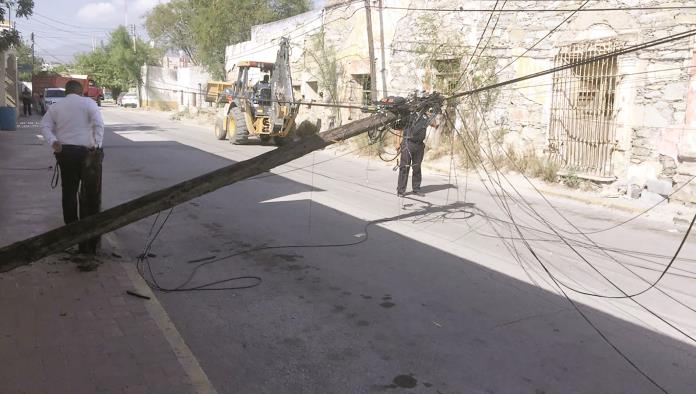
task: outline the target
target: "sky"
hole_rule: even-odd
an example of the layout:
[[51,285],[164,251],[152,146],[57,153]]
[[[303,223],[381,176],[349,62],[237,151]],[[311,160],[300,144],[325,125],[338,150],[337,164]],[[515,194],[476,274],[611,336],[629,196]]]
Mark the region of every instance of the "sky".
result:
[[[47,62],[58,63],[70,62],[76,53],[90,51],[93,44],[98,45],[102,40],[106,41],[110,32],[120,25],[129,24],[135,24],[137,33],[141,37],[147,36],[143,24],[145,14],[158,4],[166,3],[170,0],[35,0],[34,15],[29,18],[12,18],[24,39],[28,41],[32,32],[35,34],[35,51],[37,55],[43,57]],[[320,6],[324,0],[312,0],[314,6]]]
[[91,50],[93,41],[98,46],[101,40],[107,41],[109,32],[117,27],[124,24],[127,16],[128,24],[136,24],[138,34],[144,36],[145,32],[143,26],[143,17],[148,11],[158,4],[168,2],[168,0],[35,0],[34,15],[28,18],[21,18],[13,19],[23,38],[28,41],[32,32],[35,34],[35,53],[49,62],[70,62],[74,54]]

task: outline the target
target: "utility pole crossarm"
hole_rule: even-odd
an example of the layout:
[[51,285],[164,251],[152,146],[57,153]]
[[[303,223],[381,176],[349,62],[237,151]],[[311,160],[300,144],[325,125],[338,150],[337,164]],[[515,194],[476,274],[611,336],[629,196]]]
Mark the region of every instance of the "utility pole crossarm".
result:
[[214,191],[228,185],[244,180],[272,169],[339,141],[345,140],[396,120],[396,115],[388,112],[383,112],[316,135],[310,136],[247,160],[233,164],[158,191],[153,192],[81,220],[16,243],[0,248],[0,272],[5,272],[47,256],[64,250],[71,246],[89,239],[115,230],[161,211]]

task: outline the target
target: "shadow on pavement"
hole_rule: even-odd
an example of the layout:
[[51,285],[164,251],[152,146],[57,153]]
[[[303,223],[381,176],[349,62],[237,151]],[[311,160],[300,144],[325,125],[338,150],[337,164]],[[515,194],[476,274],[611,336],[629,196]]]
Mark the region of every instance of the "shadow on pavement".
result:
[[[383,392],[393,389],[414,387],[418,393],[602,392],[651,393],[659,391],[625,362],[578,314],[564,298],[419,241],[420,223],[451,218],[472,219],[471,204],[459,203],[444,207],[434,206],[422,199],[412,201],[410,211],[389,215],[365,232],[368,222],[319,203],[306,200],[263,202],[309,190],[310,186],[277,175],[237,183],[177,207],[154,246],[158,256],[151,260],[153,272],[165,286],[173,287],[187,278],[193,267],[185,262],[206,256],[218,256],[263,245],[288,247],[236,257],[202,268],[193,285],[240,275],[261,275],[264,283],[251,290],[201,293],[157,294],[219,392],[250,393],[302,392],[323,393]],[[610,340],[650,376],[674,394],[693,391],[696,349],[692,346],[587,306],[580,307]],[[139,163],[150,180],[148,188],[157,188],[231,163],[219,157],[190,147],[183,155],[178,143],[161,144],[144,159],[140,150],[119,149],[111,154],[112,162]],[[145,220],[118,231],[125,245],[143,245],[151,220]],[[404,236],[384,228],[398,220],[412,225],[412,232]],[[124,184],[127,174],[114,169],[104,183]],[[368,239],[356,246],[312,247],[317,245],[352,243],[363,236]],[[356,194],[368,205],[374,196]]]
[[421,192],[426,194],[449,189],[457,189],[457,186],[452,184],[443,184],[439,185],[426,185],[422,187],[421,188]]
[[143,124],[111,124],[105,127],[112,132],[131,132],[144,131],[159,130],[160,128],[151,125]]

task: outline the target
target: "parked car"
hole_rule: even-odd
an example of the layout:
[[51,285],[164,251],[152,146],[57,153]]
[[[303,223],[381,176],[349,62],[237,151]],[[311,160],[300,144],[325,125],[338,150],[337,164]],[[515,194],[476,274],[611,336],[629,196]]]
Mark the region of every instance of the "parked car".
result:
[[137,108],[139,103],[138,104],[138,99],[137,94],[133,93],[126,93],[121,99],[121,105],[124,107],[130,107]]
[[43,95],[44,107],[47,112],[50,106],[59,102],[64,99],[66,95],[65,93],[65,89],[61,88],[46,88]]
[[123,105],[122,104],[122,98],[128,93],[126,92],[122,92],[117,96],[116,103],[119,106]]

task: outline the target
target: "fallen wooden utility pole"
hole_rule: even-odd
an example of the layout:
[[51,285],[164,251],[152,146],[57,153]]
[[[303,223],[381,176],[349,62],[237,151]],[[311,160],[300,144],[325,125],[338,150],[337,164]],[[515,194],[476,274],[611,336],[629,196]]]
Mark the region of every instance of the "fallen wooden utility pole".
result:
[[98,214],[19,242],[0,248],[0,272],[5,272],[27,264],[54,253],[60,252],[75,244],[112,231],[161,211],[175,206],[223,187],[249,178],[301,157],[311,152],[343,140],[348,139],[395,120],[397,116],[388,112],[383,112],[319,134],[310,136],[247,160],[228,166],[138,198],[106,210]]

